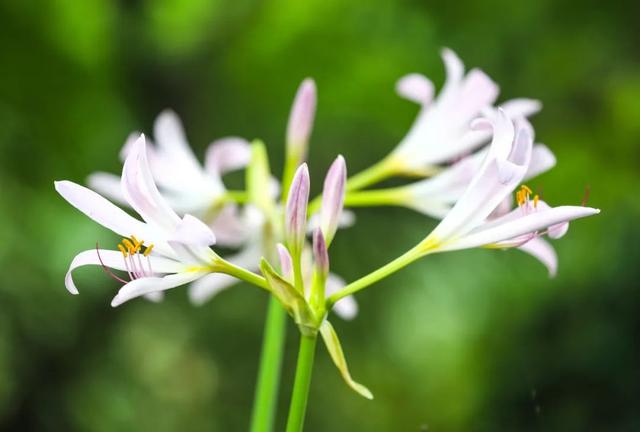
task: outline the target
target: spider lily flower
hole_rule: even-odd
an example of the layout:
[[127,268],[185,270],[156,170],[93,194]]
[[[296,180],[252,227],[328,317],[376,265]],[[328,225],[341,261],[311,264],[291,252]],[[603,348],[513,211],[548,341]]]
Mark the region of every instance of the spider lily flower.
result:
[[[124,237],[117,249],[113,250],[95,248],[80,253],[73,259],[65,279],[66,288],[73,294],[79,294],[72,278],[72,272],[79,267],[89,265],[100,265],[105,272],[124,284],[111,303],[114,307],[138,296],[153,295],[194,281],[212,272],[222,270],[221,258],[208,247],[216,243],[216,238],[210,227],[191,215],[179,217],[160,194],[154,182],[146,157],[144,136],[141,136],[132,146],[124,164],[121,181],[122,195],[129,205],[142,217],[143,221],[136,219],[97,193],[70,181],[55,181],[55,188],[65,200],[99,224]],[[126,278],[113,274],[112,269],[126,272]]]
[[453,207],[439,224],[418,247],[420,255],[477,247],[494,248],[505,248],[520,247],[544,234],[554,239],[566,233],[569,221],[599,213],[598,209],[580,206],[570,206],[550,207],[536,196],[530,201],[531,190],[527,188],[517,192],[518,208],[502,216],[490,218],[494,213],[524,179],[530,165],[533,142],[531,129],[525,119],[516,120],[515,125],[502,110],[490,121],[483,121],[484,126],[492,126],[494,137],[488,152],[479,169],[464,192]]
[[[147,158],[154,181],[171,208],[179,214],[192,214],[209,223],[217,234],[219,244],[231,247],[239,247],[244,240],[245,227],[241,223],[241,218],[235,204],[228,204],[224,202],[227,192],[222,177],[225,173],[246,167],[250,159],[250,147],[248,142],[242,138],[232,137],[224,138],[213,142],[206,151],[204,166],[200,163],[190,148],[181,121],[174,112],[168,110],[161,113],[156,119],[154,126],[155,145],[147,145]],[[129,205],[120,186],[120,178],[113,174],[98,172],[89,176],[88,183],[90,188],[120,204]],[[138,138],[139,134],[131,134],[120,154],[122,160],[126,159]]]
[[[409,131],[399,144],[377,167],[381,171],[388,171],[394,174],[416,176],[429,176],[439,171],[438,165],[453,161],[487,143],[491,138],[491,130],[470,130],[469,125],[473,119],[492,109],[499,92],[498,86],[481,69],[473,69],[465,75],[463,63],[453,51],[444,48],[442,55],[446,71],[446,78],[443,88],[434,100],[434,84],[423,75],[413,73],[402,78],[397,83],[396,90],[400,96],[421,105],[421,109]],[[526,117],[538,112],[541,106],[538,101],[527,99],[515,99],[502,104],[502,108],[511,118]]]

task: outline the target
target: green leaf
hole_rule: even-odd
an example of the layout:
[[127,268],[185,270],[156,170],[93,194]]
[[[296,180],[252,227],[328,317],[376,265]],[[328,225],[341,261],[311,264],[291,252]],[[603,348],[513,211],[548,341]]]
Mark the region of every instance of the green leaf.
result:
[[353,380],[350,374],[338,336],[329,321],[325,320],[320,327],[320,332],[331,357],[334,363],[339,370],[346,383],[354,390],[365,398],[372,400],[373,396],[369,389]]

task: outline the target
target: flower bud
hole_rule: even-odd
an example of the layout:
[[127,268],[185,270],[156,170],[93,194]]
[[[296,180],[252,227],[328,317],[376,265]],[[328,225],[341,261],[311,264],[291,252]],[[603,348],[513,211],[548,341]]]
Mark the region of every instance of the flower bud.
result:
[[287,142],[288,153],[295,154],[299,159],[299,164],[306,155],[307,145],[312,129],[315,115],[317,96],[315,83],[312,79],[308,78],[301,83],[296,94],[290,114],[288,123],[286,140]]
[[326,278],[329,272],[329,259],[328,255],[327,246],[323,235],[321,229],[316,229],[313,234],[313,247],[314,263],[316,270],[322,277],[324,279]]
[[345,186],[347,174],[345,159],[341,155],[338,156],[329,169],[325,178],[322,198],[321,217],[321,229],[327,244],[331,243],[337,229],[339,219],[343,208],[345,193]]
[[309,195],[310,183],[308,168],[306,163],[300,166],[294,175],[288,195],[285,211],[285,233],[288,247],[294,256],[299,255],[304,245],[306,229],[307,209]]
[[281,273],[284,279],[293,284],[294,277],[292,259],[290,254],[286,247],[278,242],[277,247],[280,263]]

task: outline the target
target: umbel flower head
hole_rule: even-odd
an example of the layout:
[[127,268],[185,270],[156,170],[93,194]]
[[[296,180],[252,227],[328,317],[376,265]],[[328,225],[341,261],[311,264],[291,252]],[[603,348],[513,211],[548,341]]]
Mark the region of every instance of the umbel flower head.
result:
[[[164,291],[196,280],[220,268],[220,257],[208,247],[216,243],[216,237],[208,225],[188,214],[180,218],[160,194],[153,180],[147,160],[144,136],[140,136],[132,146],[124,164],[121,180],[122,195],[129,205],[142,217],[143,221],[138,220],[95,192],[69,181],[56,181],[55,188],[62,197],[79,210],[98,223],[124,238],[116,249],[92,249],[79,253],[72,261],[65,280],[66,287],[73,294],[79,293],[72,279],[72,271],[81,266],[97,265],[123,284],[112,302],[112,307],[136,297],[146,295],[156,295]],[[111,269],[125,272],[126,276],[120,277],[113,273]]]
[[[371,399],[372,395],[368,389],[352,379],[337,335],[327,318],[326,299],[340,289],[331,279],[328,249],[337,227],[344,200],[346,177],[346,163],[340,155],[333,163],[325,179],[320,214],[321,226],[313,231],[310,257],[306,243],[307,209],[310,185],[309,173],[306,164],[302,164],[297,170],[291,184],[285,209],[285,231],[286,245],[278,244],[280,272],[276,271],[268,261],[263,258],[260,268],[274,296],[280,301],[296,323],[303,334],[314,335],[320,333],[334,363],[349,386],[362,395]],[[349,296],[344,296],[336,305],[336,311],[342,309],[344,314],[353,309],[355,304]]]

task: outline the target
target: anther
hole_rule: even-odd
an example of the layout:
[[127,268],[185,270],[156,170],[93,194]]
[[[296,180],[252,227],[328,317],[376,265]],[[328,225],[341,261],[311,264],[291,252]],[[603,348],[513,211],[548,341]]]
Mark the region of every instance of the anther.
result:
[[146,249],[143,254],[146,257],[148,257],[151,252],[152,252],[154,245],[155,244],[148,244],[150,245],[146,247]]

